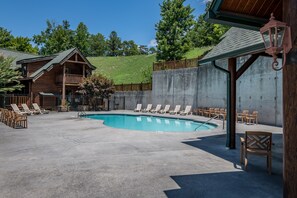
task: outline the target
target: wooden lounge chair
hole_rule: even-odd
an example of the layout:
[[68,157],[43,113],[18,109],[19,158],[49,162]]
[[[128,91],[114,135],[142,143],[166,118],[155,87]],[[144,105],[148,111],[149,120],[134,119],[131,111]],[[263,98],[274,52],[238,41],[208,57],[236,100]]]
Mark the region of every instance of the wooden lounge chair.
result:
[[250,114],[246,115],[246,119],[245,117],[246,121],[247,124],[252,124],[252,121],[254,125],[255,123],[258,124],[258,111],[253,111],[252,114]]
[[161,109],[162,105],[160,104],[158,104],[155,109],[153,109],[152,108],[151,113],[158,113]]
[[134,112],[140,112],[141,110],[142,104],[137,104],[137,106],[134,110]]
[[159,114],[160,113],[163,114],[168,113],[170,109],[170,105],[165,105],[164,109],[160,110]]
[[209,108],[208,110],[204,110],[203,115],[210,118],[213,112],[214,112],[214,108]]
[[27,114],[26,112],[22,111],[20,111],[20,110],[16,104],[11,104],[11,106],[14,112],[15,112],[22,115]]
[[249,113],[249,110],[243,110],[242,113],[237,113],[236,120],[237,123],[239,119],[240,119],[242,123],[244,123],[246,119],[246,117]]
[[192,106],[188,105],[189,106],[186,106],[185,110],[180,112],[180,115],[187,115],[191,114],[191,112]]
[[146,109],[143,109],[142,112],[150,112],[152,108],[152,104],[148,104]]
[[42,109],[41,109],[37,103],[33,103],[32,105],[35,111],[39,112],[41,114],[47,114],[50,112],[48,110]]
[[12,114],[11,127],[16,128],[19,126],[23,128],[28,128],[27,120],[27,116],[25,115],[21,115],[17,113],[11,111]]
[[28,104],[21,104],[23,109],[24,109],[25,112],[29,115],[35,114],[39,114],[39,112],[35,110],[30,110],[28,106],[26,105]]
[[240,137],[241,143],[241,155],[240,160],[241,164],[244,164],[244,169],[247,170],[248,158],[247,160],[248,154],[263,155],[267,157],[267,169],[269,173],[270,174],[271,174],[272,164],[271,145],[272,147],[272,133],[268,132],[254,131],[247,131],[245,132],[245,136],[244,138]]
[[174,110],[169,112],[169,114],[174,114],[172,115],[177,114],[180,112],[181,105],[176,105]]

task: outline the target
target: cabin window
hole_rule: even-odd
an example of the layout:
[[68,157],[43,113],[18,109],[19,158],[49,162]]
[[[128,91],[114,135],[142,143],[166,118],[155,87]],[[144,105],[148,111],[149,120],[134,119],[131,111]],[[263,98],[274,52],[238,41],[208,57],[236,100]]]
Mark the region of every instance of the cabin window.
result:
[[23,65],[22,68],[21,72],[23,77],[27,77],[27,65]]

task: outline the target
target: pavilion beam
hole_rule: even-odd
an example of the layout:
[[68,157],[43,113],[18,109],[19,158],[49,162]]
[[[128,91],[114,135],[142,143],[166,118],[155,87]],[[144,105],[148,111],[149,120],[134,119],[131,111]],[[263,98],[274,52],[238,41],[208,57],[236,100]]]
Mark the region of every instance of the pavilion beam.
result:
[[283,182],[284,186],[283,190],[283,194],[285,198],[297,198],[297,85],[297,19],[297,0],[283,0],[283,21],[287,23],[291,27],[292,41],[292,49],[287,55],[287,60],[283,70],[283,134],[284,154],[283,158],[284,162],[283,169]]
[[66,104],[66,67],[64,63],[63,68],[63,74],[62,89],[62,98],[61,105],[64,107]]
[[253,54],[239,69],[236,73],[236,80],[239,79],[242,74],[256,61],[259,56],[259,54]]

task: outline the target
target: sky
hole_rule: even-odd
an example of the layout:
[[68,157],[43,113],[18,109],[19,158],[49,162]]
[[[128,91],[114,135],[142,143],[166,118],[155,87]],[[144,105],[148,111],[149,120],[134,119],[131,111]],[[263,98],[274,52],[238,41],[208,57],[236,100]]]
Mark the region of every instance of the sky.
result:
[[[163,0],[46,0],[1,0],[0,27],[3,27],[9,30],[15,36],[25,36],[31,38],[33,35],[38,34],[46,28],[46,19],[52,20],[61,25],[62,20],[69,20],[72,29],[75,29],[80,21],[86,24],[90,33],[93,34],[100,33],[107,37],[113,30],[117,32],[119,37],[123,40],[134,40],[137,44],[150,46],[154,45],[155,31],[155,25],[160,19],[160,5]],[[191,4],[189,5],[196,10],[193,13],[196,18],[205,11],[205,0],[186,0],[185,5]]]

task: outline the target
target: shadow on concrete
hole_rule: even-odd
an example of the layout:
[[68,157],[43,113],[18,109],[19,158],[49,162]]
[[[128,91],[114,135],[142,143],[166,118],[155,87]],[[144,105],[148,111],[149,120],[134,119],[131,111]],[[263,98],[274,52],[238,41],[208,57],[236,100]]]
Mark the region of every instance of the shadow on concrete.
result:
[[249,158],[248,171],[242,171],[240,164],[240,154],[239,135],[237,135],[237,147],[233,150],[226,149],[225,144],[226,135],[220,135],[201,138],[197,138],[197,140],[182,142],[184,143],[202,150],[228,161],[234,164],[234,171],[230,172],[223,172],[191,175],[171,176],[171,177],[180,187],[180,189],[176,189],[164,191],[167,196],[171,198],[186,197],[220,197],[233,198],[241,197],[239,198],[258,197],[282,197],[282,134],[273,135],[273,140],[274,144],[273,149],[272,175],[269,175],[266,170],[266,157],[250,156]]

